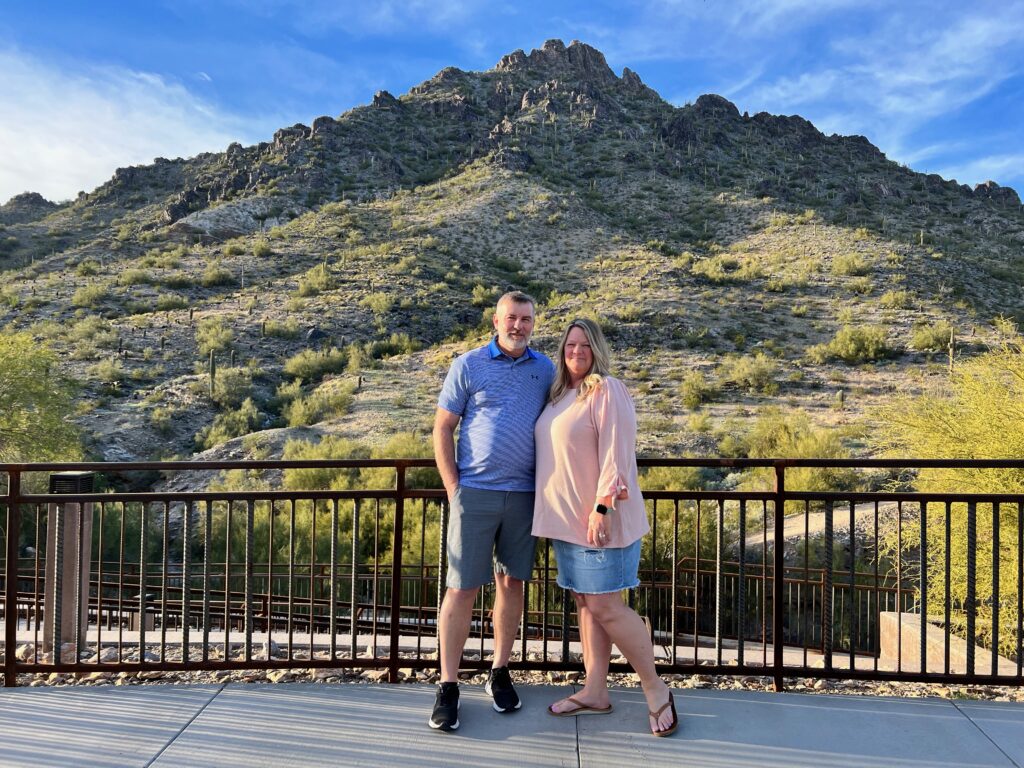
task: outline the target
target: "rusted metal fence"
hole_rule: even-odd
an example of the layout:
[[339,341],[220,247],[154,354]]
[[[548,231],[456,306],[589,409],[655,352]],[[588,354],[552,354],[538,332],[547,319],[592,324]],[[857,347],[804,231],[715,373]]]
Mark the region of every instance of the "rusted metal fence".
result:
[[[395,682],[401,668],[436,668],[436,615],[443,591],[447,505],[443,490],[409,486],[430,460],[390,460],[0,465],[7,491],[0,498],[0,556],[5,686],[24,674],[303,668],[380,668]],[[780,689],[788,676],[1021,685],[1024,632],[1024,496],[998,493],[937,495],[908,492],[810,492],[786,489],[786,471],[795,467],[848,467],[874,471],[931,467],[1024,469],[1024,461],[825,460],[644,460],[641,467],[763,468],[773,480],[765,491],[645,490],[652,531],[644,541],[640,584],[627,598],[649,624],[661,671],[771,676]],[[286,490],[39,493],[36,489],[49,473],[94,472],[109,478],[140,472],[162,472],[167,478],[214,470],[242,470],[273,475],[296,469],[354,473],[380,467],[394,471],[392,487],[366,490]],[[512,667],[523,669],[580,669],[578,634],[570,602],[555,583],[556,565],[549,545],[540,542]],[[485,668],[491,641],[490,596],[484,589],[475,614],[466,668]]]

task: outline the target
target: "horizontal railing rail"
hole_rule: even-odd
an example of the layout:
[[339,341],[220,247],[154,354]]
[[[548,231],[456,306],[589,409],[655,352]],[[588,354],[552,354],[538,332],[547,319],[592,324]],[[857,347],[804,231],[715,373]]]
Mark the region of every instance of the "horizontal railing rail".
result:
[[[7,490],[0,498],[0,555],[5,685],[16,685],[19,675],[264,668],[381,668],[396,682],[401,669],[436,669],[436,616],[444,588],[447,500],[443,489],[409,486],[411,471],[434,466],[430,459],[0,464]],[[1024,496],[995,487],[983,494],[864,490],[811,491],[787,488],[787,468],[1024,470],[1024,460],[639,459],[642,468],[765,469],[770,487],[751,491],[668,488],[644,490],[652,531],[644,541],[639,585],[627,598],[648,623],[661,671],[770,676],[779,689],[788,676],[1021,685],[1024,631]],[[50,473],[95,472],[113,480],[134,472],[158,472],[166,479],[190,474],[198,488],[223,471],[280,472],[295,469],[358,471],[393,469],[393,484],[388,488],[40,493],[40,480]],[[567,598],[556,585],[553,551],[542,541],[527,594],[514,667],[544,670],[581,668],[578,635]],[[483,668],[493,640],[487,588],[476,605],[465,667]]]

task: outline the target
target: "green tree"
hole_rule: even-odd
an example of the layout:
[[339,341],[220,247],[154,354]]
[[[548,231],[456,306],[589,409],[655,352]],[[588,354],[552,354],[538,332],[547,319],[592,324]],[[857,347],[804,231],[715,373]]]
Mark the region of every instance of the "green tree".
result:
[[73,409],[74,386],[59,371],[56,354],[48,347],[35,340],[27,333],[0,333],[0,461],[76,460],[82,456],[77,429],[70,419]]
[[[897,400],[881,410],[876,445],[890,455],[953,459],[1018,458],[1024,455],[1024,346],[1015,343],[959,364],[944,390]],[[1016,645],[1017,565],[1018,508],[1017,504],[978,504],[976,510],[976,609],[979,631],[986,642],[994,642],[1005,653],[1012,653]],[[953,623],[962,626],[965,618],[968,514],[966,504],[932,504],[928,506],[926,537],[929,572],[927,591],[929,611],[945,603],[945,529],[948,515],[951,534],[950,597],[954,607]],[[917,491],[929,493],[991,493],[1024,494],[1024,469],[925,468],[920,470],[912,482]],[[903,521],[902,539],[904,563],[919,562],[920,517],[911,517]],[[996,517],[999,523],[999,593],[993,594],[993,556]],[[882,542],[883,550],[895,559],[900,544],[895,531]],[[998,638],[990,637],[994,605],[999,605],[1002,629]]]

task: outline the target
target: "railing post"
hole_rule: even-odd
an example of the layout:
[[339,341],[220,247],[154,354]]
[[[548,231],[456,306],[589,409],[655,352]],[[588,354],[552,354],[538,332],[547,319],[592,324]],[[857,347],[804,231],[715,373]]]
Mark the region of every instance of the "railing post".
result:
[[[92,502],[72,502],[48,505],[47,548],[45,565],[46,591],[44,610],[43,649],[52,652],[54,663],[62,663],[63,644],[69,643],[73,646],[75,663],[79,660],[79,653],[85,642],[88,625],[88,611],[92,532]],[[49,494],[67,494],[92,493],[96,476],[91,472],[55,472],[49,476]]]
[[[834,580],[833,568],[834,560],[834,503],[830,500],[825,503],[824,517],[824,545],[825,549],[823,574],[822,601],[822,648],[825,671],[831,671],[833,664],[834,623],[834,608],[833,604]],[[851,541],[854,534],[852,527],[850,531]]]
[[967,506],[966,577],[967,581],[965,601],[966,617],[966,674],[972,677],[975,673],[976,623],[976,571],[977,549],[977,530],[976,526],[977,508],[975,501],[970,501]]
[[785,507],[785,465],[778,461],[774,465],[774,504],[775,508],[774,523],[773,584],[772,618],[773,667],[774,691],[784,691],[784,646],[783,642],[784,622],[784,612],[783,608],[785,537],[784,525]]
[[392,549],[392,565],[390,623],[390,644],[388,668],[389,683],[398,683],[400,615],[401,599],[402,556],[404,517],[404,503],[406,491],[405,464],[400,461],[396,463],[396,492],[394,530]]
[[20,535],[20,469],[8,468],[8,487],[6,501],[7,511],[5,577],[5,642],[4,687],[12,687],[16,686],[17,617],[17,584],[18,562],[18,543]]

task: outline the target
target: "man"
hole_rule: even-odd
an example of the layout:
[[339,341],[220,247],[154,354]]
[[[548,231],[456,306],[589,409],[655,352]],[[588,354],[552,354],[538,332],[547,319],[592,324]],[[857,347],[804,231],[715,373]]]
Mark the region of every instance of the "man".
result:
[[[534,425],[545,404],[554,373],[552,361],[528,347],[535,320],[535,301],[526,294],[515,290],[499,298],[493,320],[496,336],[485,346],[462,355],[453,362],[440,394],[433,432],[434,456],[448,495],[450,507],[447,548],[449,563],[446,592],[438,619],[441,677],[429,727],[447,731],[459,728],[458,672],[479,588],[493,579],[496,586],[494,609],[495,646],[493,663],[485,690],[494,698],[493,709],[509,713],[521,707],[507,666],[523,609],[524,583],[531,576],[536,542],[531,533],[534,498]],[[456,427],[460,427],[457,452],[454,437]]]

